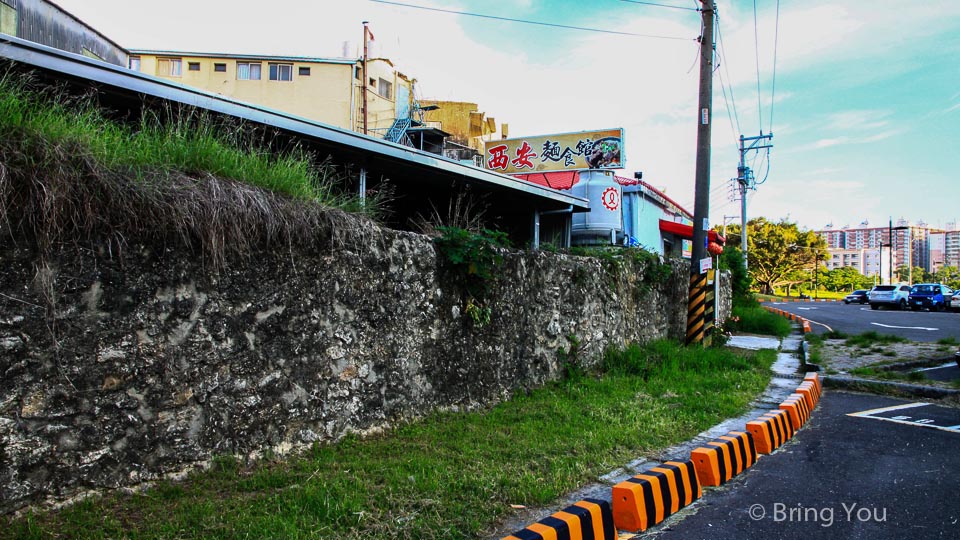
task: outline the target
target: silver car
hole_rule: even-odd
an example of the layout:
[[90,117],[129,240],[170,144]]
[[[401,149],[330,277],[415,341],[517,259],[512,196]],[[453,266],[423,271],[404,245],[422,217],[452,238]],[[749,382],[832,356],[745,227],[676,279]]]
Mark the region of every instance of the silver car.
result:
[[871,308],[875,310],[882,306],[904,310],[907,307],[908,299],[911,288],[909,285],[877,285],[872,288],[868,295]]

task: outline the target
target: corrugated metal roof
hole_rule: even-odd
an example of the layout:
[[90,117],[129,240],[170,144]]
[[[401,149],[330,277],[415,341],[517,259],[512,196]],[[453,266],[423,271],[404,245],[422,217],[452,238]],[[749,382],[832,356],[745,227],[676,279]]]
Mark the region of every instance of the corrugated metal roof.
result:
[[359,59],[341,58],[330,58],[295,56],[275,55],[261,55],[226,53],[208,52],[198,52],[167,50],[129,49],[129,54],[134,56],[142,55],[211,58],[218,58],[244,60],[258,60],[315,63],[342,64],[355,64],[359,63]]
[[336,152],[357,165],[388,178],[404,177],[413,194],[418,194],[432,187],[457,184],[499,194],[496,203],[499,208],[516,212],[528,212],[567,208],[577,212],[589,211],[589,202],[584,199],[498,173],[463,164],[444,157],[263,107],[238,101],[135,71],[5,35],[0,35],[0,55],[60,80],[72,80],[84,85],[94,85],[104,92],[101,102],[108,99],[133,101],[142,104],[145,98],[166,100],[200,108],[278,129]]

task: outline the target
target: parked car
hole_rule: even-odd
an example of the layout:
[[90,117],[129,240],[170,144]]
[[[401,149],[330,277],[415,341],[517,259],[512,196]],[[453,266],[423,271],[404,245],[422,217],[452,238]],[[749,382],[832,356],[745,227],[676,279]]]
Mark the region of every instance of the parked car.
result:
[[856,303],[860,304],[864,304],[869,301],[868,294],[868,290],[855,290],[850,294],[844,297],[844,304]]
[[872,288],[869,293],[869,303],[872,309],[878,309],[883,306],[900,309],[906,309],[911,288],[909,285],[877,285]]
[[952,309],[956,311],[960,311],[960,289],[954,290],[951,299],[951,305]]
[[911,309],[918,310],[926,308],[932,311],[942,311],[951,307],[951,302],[953,291],[942,284],[925,283],[914,285],[909,294],[908,301]]

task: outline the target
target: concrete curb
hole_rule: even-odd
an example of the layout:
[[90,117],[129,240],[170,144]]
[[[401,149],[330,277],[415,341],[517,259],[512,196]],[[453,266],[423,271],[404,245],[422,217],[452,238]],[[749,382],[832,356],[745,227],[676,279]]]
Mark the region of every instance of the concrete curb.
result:
[[[759,458],[753,435],[746,426],[749,422],[762,421],[774,414],[783,416],[785,424],[778,447],[796,433],[807,421],[821,394],[822,388],[819,374],[799,375],[803,337],[794,334],[780,341],[778,358],[772,367],[774,374],[765,392],[751,404],[751,410],[740,417],[726,420],[683,444],[665,449],[650,461],[642,458],[600,477],[599,482],[587,485],[567,497],[567,502],[585,499],[601,504],[607,501],[613,506],[614,536],[607,532],[601,538],[634,538],[630,533],[649,531],[648,527],[672,523],[675,519],[666,519],[676,511],[680,520],[687,512],[680,512],[686,504],[695,505],[707,476],[695,467],[698,456],[706,450],[717,449],[715,484],[722,484],[754,464]],[[528,534],[532,527],[537,533],[567,527],[554,514],[501,539],[534,538]],[[697,497],[681,496],[679,479],[667,476],[668,467],[681,468],[688,464],[694,467],[695,472],[683,494],[697,492]],[[529,509],[535,512],[549,512],[549,509]],[[641,471],[657,463],[665,464]],[[613,501],[615,493],[620,500]]]
[[935,387],[892,381],[884,381],[845,376],[830,375],[822,377],[824,386],[834,388],[869,392],[872,389],[881,389],[920,398],[937,399],[960,396],[960,390],[956,389]]

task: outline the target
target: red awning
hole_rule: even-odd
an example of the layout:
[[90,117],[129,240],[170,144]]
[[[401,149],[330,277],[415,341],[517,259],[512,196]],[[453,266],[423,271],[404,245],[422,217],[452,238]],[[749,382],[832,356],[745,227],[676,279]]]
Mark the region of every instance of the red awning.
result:
[[[693,227],[682,223],[674,222],[661,219],[659,222],[659,227],[661,231],[671,233],[686,239],[693,239]],[[708,233],[709,241],[718,243],[722,246],[725,242],[725,238],[714,231],[710,230]]]

